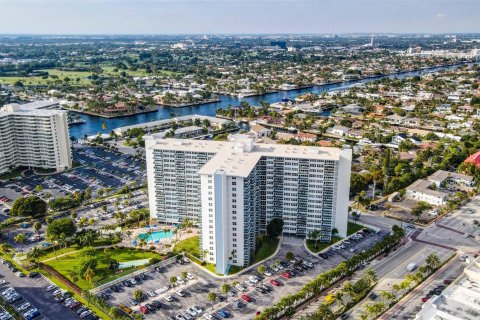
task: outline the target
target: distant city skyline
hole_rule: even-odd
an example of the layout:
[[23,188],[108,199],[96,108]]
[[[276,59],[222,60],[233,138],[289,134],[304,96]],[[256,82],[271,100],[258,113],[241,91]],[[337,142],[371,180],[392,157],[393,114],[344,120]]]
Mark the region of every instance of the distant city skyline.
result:
[[480,1],[472,0],[66,0],[65,0],[0,0],[0,11],[2,15],[0,22],[0,34],[214,34],[285,34],[364,33],[461,33],[480,32]]

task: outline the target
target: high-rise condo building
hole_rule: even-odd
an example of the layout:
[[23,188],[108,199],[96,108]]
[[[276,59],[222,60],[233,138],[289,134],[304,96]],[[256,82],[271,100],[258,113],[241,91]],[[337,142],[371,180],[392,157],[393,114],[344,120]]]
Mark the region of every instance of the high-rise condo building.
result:
[[52,103],[36,102],[22,105],[16,104],[7,104],[0,109],[0,174],[10,171],[13,168],[21,166],[35,168],[55,169],[58,171],[72,167],[72,160],[67,118],[67,111],[43,109],[44,107],[52,105]]
[[333,229],[337,229],[340,236],[347,236],[349,189],[352,153],[350,149],[326,148],[271,144],[256,144],[251,139],[240,136],[234,141],[226,142],[170,139],[158,139],[154,135],[146,137],[147,171],[151,218],[166,224],[176,224],[187,218],[198,220],[201,227],[201,249],[209,252],[206,256],[207,262],[216,264],[216,273],[225,274],[231,265],[247,266],[254,255],[257,236],[265,232],[268,224],[275,216],[284,220],[283,234],[304,237],[314,230],[321,230],[321,240],[330,241]]

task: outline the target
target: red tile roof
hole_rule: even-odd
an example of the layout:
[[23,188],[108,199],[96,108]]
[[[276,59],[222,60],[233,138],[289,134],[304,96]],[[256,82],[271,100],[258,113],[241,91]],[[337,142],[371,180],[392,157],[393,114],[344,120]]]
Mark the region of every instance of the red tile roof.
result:
[[469,156],[464,162],[467,163],[472,163],[476,165],[478,167],[480,167],[480,151],[477,151],[477,152]]

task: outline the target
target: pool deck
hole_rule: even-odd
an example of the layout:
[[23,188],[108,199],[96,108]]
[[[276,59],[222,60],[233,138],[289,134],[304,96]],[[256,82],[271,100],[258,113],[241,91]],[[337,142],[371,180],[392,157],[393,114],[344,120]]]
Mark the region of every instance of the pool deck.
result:
[[[190,228],[188,229],[179,229],[177,235],[173,234],[173,236],[171,237],[160,239],[158,243],[154,243],[148,242],[146,247],[154,246],[157,250],[164,251],[171,251],[172,245],[176,242],[181,241],[199,234],[199,228]],[[138,243],[139,234],[144,234],[150,231],[156,232],[157,231],[164,231],[168,230],[172,231],[176,229],[171,226],[157,226],[159,227],[147,229],[145,227],[133,229],[129,229],[132,233],[130,240],[126,235],[120,245],[128,247],[137,247],[131,243],[136,239]],[[127,231],[123,231],[124,236]]]

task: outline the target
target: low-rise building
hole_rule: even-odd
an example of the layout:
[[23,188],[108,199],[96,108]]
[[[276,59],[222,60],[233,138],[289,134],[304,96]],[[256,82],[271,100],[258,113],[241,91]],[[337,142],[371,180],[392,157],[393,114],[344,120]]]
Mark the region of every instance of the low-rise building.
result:
[[480,257],[474,260],[471,264],[466,267],[462,275],[451,284],[439,295],[435,295],[422,305],[422,309],[416,315],[415,320],[435,320],[439,319],[460,320],[478,320],[480,316]]

